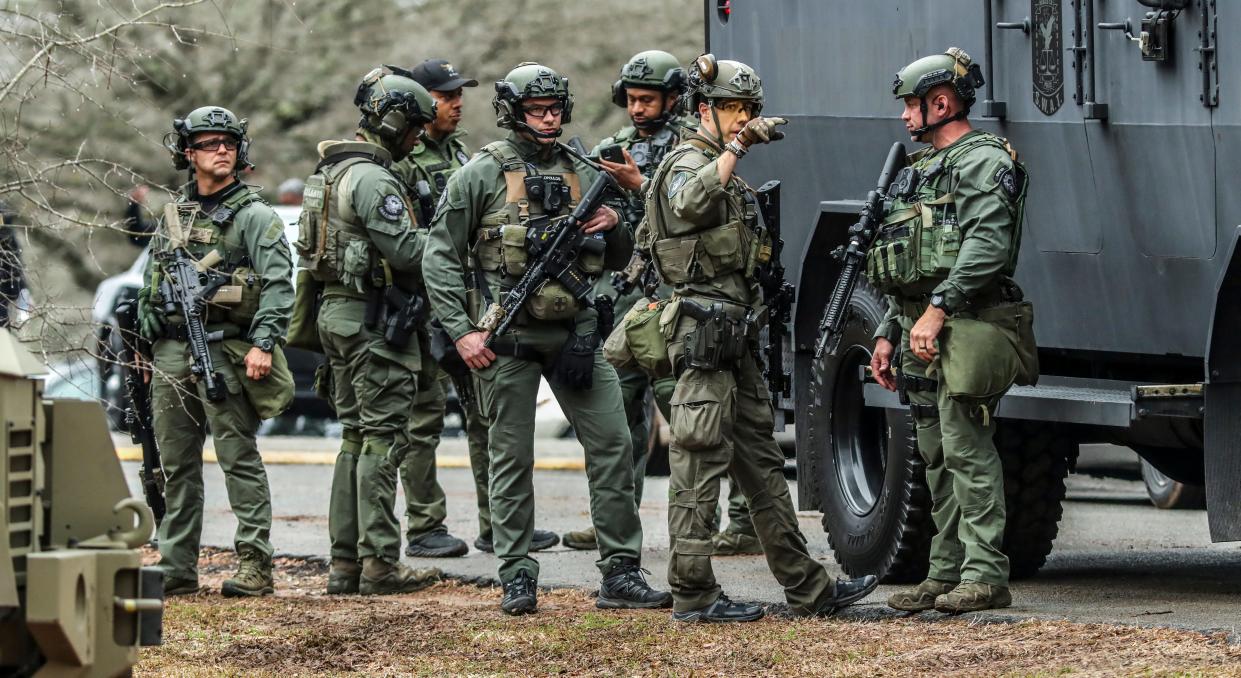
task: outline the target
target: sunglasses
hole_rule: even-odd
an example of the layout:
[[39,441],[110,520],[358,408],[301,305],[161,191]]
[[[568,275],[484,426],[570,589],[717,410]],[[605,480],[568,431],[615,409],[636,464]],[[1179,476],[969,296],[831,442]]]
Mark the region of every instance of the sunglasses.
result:
[[190,149],[208,152],[217,152],[221,146],[230,151],[234,151],[238,149],[239,145],[239,141],[232,138],[213,138],[188,145]]
[[554,116],[559,116],[563,113],[565,106],[563,102],[558,102],[549,106],[537,105],[526,106],[522,109],[524,114],[538,118],[542,118],[549,112]]

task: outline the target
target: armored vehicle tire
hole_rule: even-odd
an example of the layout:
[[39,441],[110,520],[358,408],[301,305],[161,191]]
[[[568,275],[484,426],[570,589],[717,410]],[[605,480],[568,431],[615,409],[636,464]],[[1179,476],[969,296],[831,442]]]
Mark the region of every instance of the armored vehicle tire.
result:
[[872,335],[883,314],[883,300],[873,288],[860,281],[851,301],[851,310],[837,354],[813,361],[811,386],[798,401],[797,423],[808,428],[804,439],[814,444],[816,483],[824,528],[837,561],[850,576],[875,574],[888,583],[920,581],[927,572],[930,539],[935,531],[930,514],[930,499],[925,484],[923,463],[917,449],[913,423],[907,410],[865,407],[859,369],[869,363],[873,344]]
[[1179,482],[1164,474],[1147,461],[1142,459],[1142,478],[1151,502],[1156,508],[1175,510],[1202,510],[1206,508],[1205,488],[1200,485],[1193,485]]
[[1063,510],[1062,505],[1066,492],[1065,479],[1077,455],[1077,443],[1060,428],[1045,422],[1001,421],[994,440],[1004,465],[1006,505],[1006,523],[1004,551],[1010,560],[1010,576],[1015,580],[1035,575],[1052,549]]

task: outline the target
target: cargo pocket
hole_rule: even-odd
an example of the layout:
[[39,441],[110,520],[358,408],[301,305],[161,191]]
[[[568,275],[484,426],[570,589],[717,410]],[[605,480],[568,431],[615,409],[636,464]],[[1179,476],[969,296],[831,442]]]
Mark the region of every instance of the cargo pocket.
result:
[[671,401],[672,420],[670,425],[673,441],[681,448],[687,451],[706,451],[720,448],[731,433],[733,416],[732,411],[735,400],[735,382],[731,372],[706,372],[690,371],[682,376],[675,389]]

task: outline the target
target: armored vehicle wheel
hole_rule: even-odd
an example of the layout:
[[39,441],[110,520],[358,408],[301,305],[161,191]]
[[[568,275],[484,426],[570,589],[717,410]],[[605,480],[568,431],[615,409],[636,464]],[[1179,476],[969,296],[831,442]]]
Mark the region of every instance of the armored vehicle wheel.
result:
[[1062,515],[1062,502],[1065,496],[1065,479],[1077,455],[1077,444],[1058,427],[1042,422],[1002,421],[998,428],[995,441],[1003,462],[1005,478],[1006,509],[1005,552],[1010,560],[1010,575],[1014,580],[1033,576],[1045,562],[1058,532],[1058,523]]
[[860,281],[851,301],[850,315],[836,356],[813,361],[811,386],[798,401],[797,423],[808,428],[803,439],[813,445],[815,480],[825,528],[836,559],[850,576],[875,574],[888,583],[922,580],[927,570],[930,539],[934,533],[922,461],[918,453],[912,420],[907,410],[865,407],[859,369],[870,362],[873,332],[883,315],[883,300],[873,288]]
[[1173,479],[1159,470],[1146,460],[1142,460],[1142,477],[1151,503],[1156,507],[1162,509],[1201,510],[1206,508],[1205,486],[1193,485],[1180,482]]

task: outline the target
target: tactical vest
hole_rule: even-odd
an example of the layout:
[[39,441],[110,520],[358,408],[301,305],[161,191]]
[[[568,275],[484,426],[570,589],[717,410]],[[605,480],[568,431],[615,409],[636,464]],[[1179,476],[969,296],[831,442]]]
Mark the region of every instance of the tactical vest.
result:
[[990,147],[1002,150],[1013,159],[1015,180],[1021,182],[1020,191],[1012,206],[1015,228],[1013,245],[1001,274],[1011,276],[1015,269],[1018,254],[1027,181],[1025,171],[1007,140],[988,133],[979,133],[952,146],[942,153],[935,153],[931,146],[909,156],[909,164],[893,182],[888,194],[895,197],[885,217],[875,243],[867,254],[866,275],[870,282],[883,294],[926,294],[947,277],[956,263],[963,237],[957,214],[956,197],[950,188],[956,184],[957,165],[966,154],[976,149]]
[[616,143],[626,148],[629,152],[643,177],[651,177],[665,156],[680,143],[679,136],[671,126],[666,125],[653,135],[644,138],[640,136],[635,128],[627,128],[623,133],[615,138]]
[[[581,200],[581,182],[570,160],[562,156],[562,172],[542,172],[532,169],[520,156],[510,142],[502,140],[484,146],[480,152],[490,155],[501,165],[505,181],[505,203],[498,208],[484,214],[474,236],[473,255],[481,271],[499,276],[501,294],[515,284],[525,272],[529,261],[527,224],[531,219],[545,214],[541,200],[532,200],[527,193],[526,178],[530,176],[559,176],[568,188],[570,201],[552,219],[553,223],[566,219]],[[564,286],[550,279],[527,301],[526,310],[534,317],[541,320],[561,320],[574,317],[581,308],[581,302],[572,296]],[[578,260],[578,265],[585,274],[594,277],[603,271],[604,256],[583,251]],[[602,233],[589,236],[603,240]]]
[[451,159],[428,164],[420,162],[421,154],[411,154],[409,160],[417,166],[418,173],[424,175],[432,190],[432,199],[436,201],[445,189],[449,178],[467,162],[470,158],[463,143],[458,139],[449,140],[446,150]]
[[[737,273],[750,277],[756,267],[770,260],[771,242],[758,227],[757,205],[749,200],[739,207],[725,198],[719,225],[684,235],[673,236],[669,234],[664,211],[668,197],[663,183],[681,156],[696,149],[691,144],[682,144],[667,155],[652,179],[645,203],[647,228],[643,232],[645,242],[638,244],[650,253],[662,280],[671,285],[705,283],[722,276]],[[745,195],[753,194],[751,189],[736,175],[732,179],[740,184]]]
[[[247,331],[259,307],[261,281],[253,270],[251,260],[239,229],[231,227],[237,215],[249,206],[256,203],[267,204],[257,191],[244,184],[207,213],[197,208],[186,233],[184,247],[193,258],[201,261],[214,250],[222,259],[212,269],[231,277],[229,283],[219,289],[208,304],[206,320],[210,324],[229,323]],[[155,239],[152,253],[158,266],[160,252],[170,251],[176,244],[165,226],[163,230],[165,237]],[[177,201],[180,205],[191,203],[183,194]],[[156,278],[152,283],[152,290],[159,290],[159,282]],[[157,273],[162,276],[167,274],[161,268]]]
[[[355,167],[368,163],[377,164],[387,169],[389,162],[373,153],[374,145],[360,142],[339,143],[320,163],[315,173],[307,179],[299,225],[299,236],[295,246],[299,254],[299,267],[307,270],[314,279],[321,282],[338,282],[362,295],[386,284],[383,274],[387,269],[378,251],[371,242],[363,219],[353,211],[353,184],[348,177]],[[401,195],[405,210],[412,215],[406,196]]]

